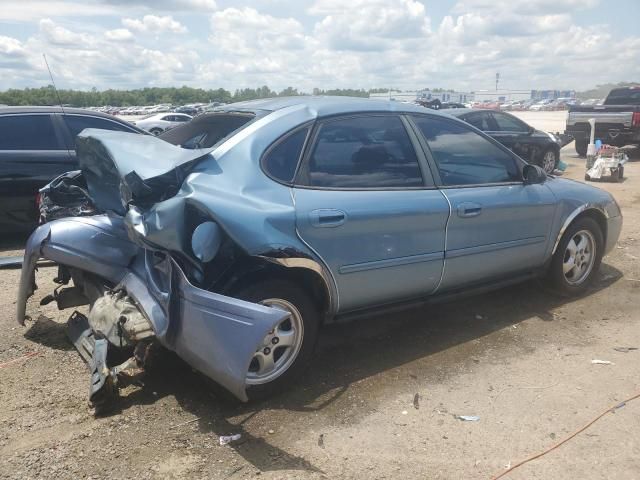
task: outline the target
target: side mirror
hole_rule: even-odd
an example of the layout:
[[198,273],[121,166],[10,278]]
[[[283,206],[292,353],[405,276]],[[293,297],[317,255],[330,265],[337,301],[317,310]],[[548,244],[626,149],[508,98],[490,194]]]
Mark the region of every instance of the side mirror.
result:
[[523,169],[523,181],[525,185],[532,184],[543,184],[547,177],[546,172],[540,167],[536,165],[526,164]]

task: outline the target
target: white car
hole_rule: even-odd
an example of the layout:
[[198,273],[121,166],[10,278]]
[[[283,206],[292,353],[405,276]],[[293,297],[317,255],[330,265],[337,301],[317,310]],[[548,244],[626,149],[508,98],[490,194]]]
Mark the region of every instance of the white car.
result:
[[149,132],[155,135],[157,135],[167,130],[189,121],[193,118],[187,114],[174,113],[168,112],[170,113],[164,113],[151,115],[133,123],[140,128]]

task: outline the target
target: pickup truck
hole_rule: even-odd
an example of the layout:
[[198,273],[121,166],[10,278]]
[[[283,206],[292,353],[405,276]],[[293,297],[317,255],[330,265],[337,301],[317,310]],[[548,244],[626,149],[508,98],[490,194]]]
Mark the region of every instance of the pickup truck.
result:
[[570,106],[566,124],[565,133],[574,137],[576,152],[581,156],[586,156],[590,135],[590,126],[588,122],[590,118],[596,118],[595,139],[599,139],[604,143],[620,147],[627,145],[633,145],[640,146],[640,86],[626,87],[611,90],[602,105],[584,106]]

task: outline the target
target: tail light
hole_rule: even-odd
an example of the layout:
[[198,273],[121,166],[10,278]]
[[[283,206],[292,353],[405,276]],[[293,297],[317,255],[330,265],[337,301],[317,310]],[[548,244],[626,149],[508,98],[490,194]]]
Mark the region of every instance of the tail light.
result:
[[632,116],[632,126],[635,127],[640,127],[640,112],[634,112]]

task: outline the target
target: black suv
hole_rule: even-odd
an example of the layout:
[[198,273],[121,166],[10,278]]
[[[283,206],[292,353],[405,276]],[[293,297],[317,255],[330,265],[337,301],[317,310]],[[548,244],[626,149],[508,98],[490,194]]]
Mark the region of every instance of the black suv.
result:
[[132,125],[109,115],[87,110],[55,107],[0,107],[0,230],[28,230],[37,225],[38,215],[36,200],[38,190],[60,174],[77,168],[75,153],[75,136],[85,128],[96,128],[145,134],[146,133]]

